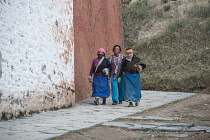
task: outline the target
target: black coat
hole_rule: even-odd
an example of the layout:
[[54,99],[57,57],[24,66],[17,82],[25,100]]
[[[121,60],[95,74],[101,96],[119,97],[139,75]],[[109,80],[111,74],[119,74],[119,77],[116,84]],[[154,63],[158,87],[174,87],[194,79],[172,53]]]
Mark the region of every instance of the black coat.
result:
[[[122,64],[119,76],[123,76],[123,72],[126,71],[130,72],[128,73],[134,73],[132,74],[136,73],[140,73],[134,69],[134,65],[141,65],[143,70],[144,68],[145,70],[146,66],[144,63],[140,62],[140,58],[138,57],[133,57],[131,61],[128,61],[125,57],[122,61]],[[128,64],[129,64],[132,63],[132,65],[128,66]]]
[[110,73],[111,71],[111,64],[109,60],[105,58],[104,58],[103,62],[101,64],[98,68],[96,72],[97,73],[102,73],[102,71],[104,68],[108,68]]

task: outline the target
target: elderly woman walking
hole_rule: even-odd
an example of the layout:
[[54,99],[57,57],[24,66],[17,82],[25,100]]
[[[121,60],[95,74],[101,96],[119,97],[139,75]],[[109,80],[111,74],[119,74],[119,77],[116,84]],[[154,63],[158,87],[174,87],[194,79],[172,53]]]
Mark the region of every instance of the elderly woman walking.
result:
[[141,90],[140,75],[139,71],[140,73],[145,67],[146,69],[146,65],[140,62],[140,59],[133,54],[133,50],[131,48],[127,48],[129,49],[126,49],[126,56],[123,60],[122,65],[120,72],[120,76],[124,75],[123,76],[122,83],[123,92],[125,101],[129,102],[129,107],[133,107],[133,103],[135,103],[135,106],[138,106],[141,98]]
[[[101,48],[97,51],[97,55],[98,57],[93,60],[91,69],[90,70],[90,74],[88,79],[91,84],[92,82],[92,97],[96,97],[95,98],[94,104],[97,105],[99,104],[99,98],[102,98],[103,100],[102,105],[106,105],[106,98],[110,96],[110,90],[109,86],[108,77],[111,67],[111,65],[108,59],[105,58],[105,50],[102,48]],[[94,77],[92,79],[92,77],[94,73]]]
[[119,45],[115,45],[113,48],[113,52],[114,54],[109,56],[108,59],[111,63],[111,71],[110,75],[111,79],[112,95],[112,101],[113,101],[112,105],[117,105],[118,102],[118,100],[121,105],[123,99],[122,95],[120,91],[121,91],[120,87],[120,83],[118,83],[118,79],[119,75],[122,62],[123,56],[121,53],[120,55],[121,51],[121,47]]

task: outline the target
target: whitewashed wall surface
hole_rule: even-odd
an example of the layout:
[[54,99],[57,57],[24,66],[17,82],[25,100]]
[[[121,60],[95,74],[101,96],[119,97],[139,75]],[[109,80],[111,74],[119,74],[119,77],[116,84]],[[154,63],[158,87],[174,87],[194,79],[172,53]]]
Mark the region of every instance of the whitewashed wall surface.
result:
[[74,89],[74,41],[73,18],[73,0],[0,0],[0,51],[1,55],[0,60],[0,77],[0,120],[9,119],[15,117],[19,117],[24,115],[51,109],[55,109],[63,107],[69,107],[74,105],[75,96]]

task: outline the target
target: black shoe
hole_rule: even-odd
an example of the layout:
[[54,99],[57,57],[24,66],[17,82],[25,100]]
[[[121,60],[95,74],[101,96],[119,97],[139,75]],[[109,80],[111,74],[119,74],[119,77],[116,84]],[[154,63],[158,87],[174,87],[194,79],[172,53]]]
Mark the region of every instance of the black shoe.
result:
[[117,105],[117,101],[113,101],[112,105]]
[[139,102],[137,102],[136,101],[135,106],[138,106],[139,104]]
[[103,99],[102,105],[106,105],[106,99]]
[[133,103],[131,102],[129,102],[129,106],[127,107],[133,107]]
[[119,101],[119,104],[122,104],[122,101]]
[[96,105],[99,105],[99,99],[97,97],[94,101],[95,106]]

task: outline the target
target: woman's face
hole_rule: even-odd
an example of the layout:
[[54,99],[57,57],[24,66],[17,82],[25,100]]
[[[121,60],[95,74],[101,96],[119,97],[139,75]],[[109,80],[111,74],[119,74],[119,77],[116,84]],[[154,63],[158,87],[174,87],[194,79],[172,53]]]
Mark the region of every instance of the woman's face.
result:
[[104,57],[104,53],[102,51],[98,51],[97,56],[99,57],[97,58],[101,58]]
[[115,47],[114,52],[114,54],[119,54],[120,52],[120,48],[119,47]]
[[133,53],[132,55],[126,55],[127,60],[128,59],[131,59],[133,57]]
[[98,51],[97,55],[98,54],[105,54],[101,51]]

